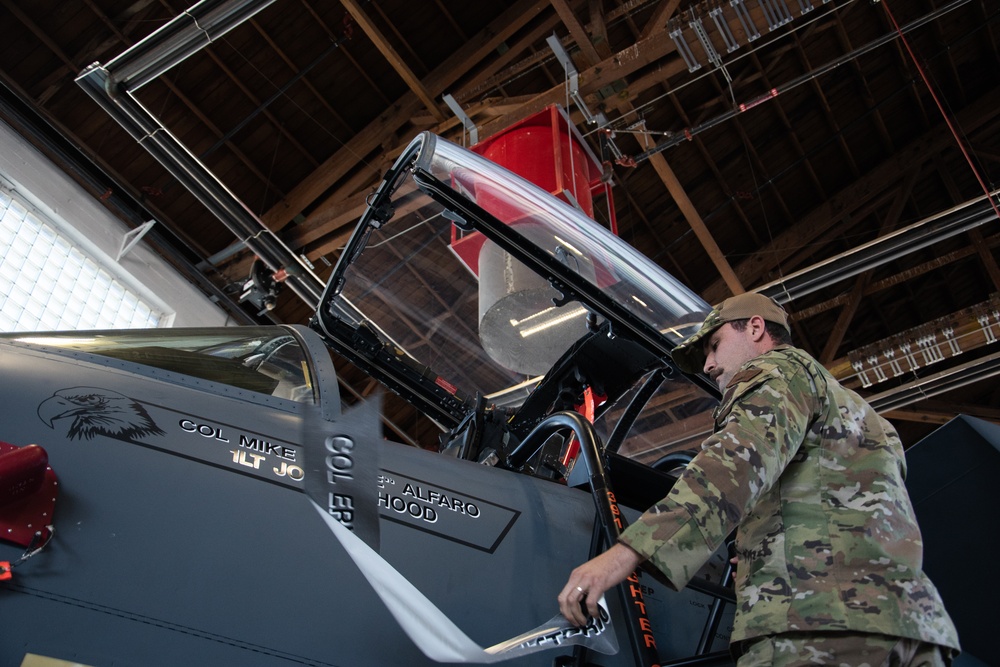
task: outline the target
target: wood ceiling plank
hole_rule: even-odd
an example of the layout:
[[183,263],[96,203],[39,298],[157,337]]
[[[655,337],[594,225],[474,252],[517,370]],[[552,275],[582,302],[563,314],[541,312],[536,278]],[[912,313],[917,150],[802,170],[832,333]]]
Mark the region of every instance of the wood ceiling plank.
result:
[[[872,94],[870,86],[858,59],[852,59],[849,64],[857,77],[864,102],[867,108],[871,110],[874,124],[881,140],[883,149],[888,153],[893,152],[895,148],[881,111]],[[855,48],[852,44],[850,38],[839,13],[835,13],[837,30],[836,34],[839,42],[844,52],[852,52]]]
[[552,54],[541,51],[531,54],[517,62],[508,66],[514,59],[525,52],[534,44],[543,39],[545,35],[551,33],[560,21],[558,15],[554,13],[541,21],[537,27],[527,32],[513,44],[501,55],[494,58],[469,82],[453,94],[457,101],[464,103],[496,90],[505,82],[514,78],[548,58],[552,58]]
[[367,15],[356,0],[340,0],[345,7],[365,33],[407,85],[429,111],[440,121],[444,121],[444,116],[435,102],[431,93],[413,72],[391,44]]
[[[281,134],[302,157],[314,167],[320,163],[302,144],[295,135],[288,130],[285,123],[274,115],[263,103],[230,69],[212,49],[204,49],[205,53],[212,61],[243,94],[255,108],[251,115],[258,112],[262,113],[277,133]],[[228,140],[224,143],[232,145],[232,142]]]
[[[974,247],[992,284],[994,290],[1000,291],[1000,268],[986,243],[981,228],[972,228],[968,233]],[[951,172],[939,156],[935,161],[937,166],[937,170],[951,197],[953,204],[958,205],[963,198],[960,190],[955,182]]]
[[[997,308],[995,295],[986,301],[902,331],[897,331],[891,336],[859,347],[825,365],[831,374],[840,381],[851,388],[875,386],[890,377],[924,368],[949,358],[986,347],[995,342],[994,324],[988,318],[988,331],[980,317]],[[921,349],[918,339],[932,333],[936,339],[938,359],[932,360],[926,351]],[[945,326],[950,327],[959,352],[944,342],[941,332]],[[890,359],[884,354],[884,350],[894,350],[899,364],[898,373],[892,369]],[[904,342],[910,344],[913,358],[909,360],[903,358],[900,347]],[[859,361],[864,362],[860,369],[856,369],[852,363]],[[881,378],[872,366],[873,362],[881,371]]]
[[[342,148],[324,162],[261,218],[264,224],[272,230],[280,230],[355,167],[359,161],[367,158],[381,143],[383,137],[396,131],[409,121],[423,104],[415,94],[407,94],[344,144]],[[549,5],[543,0],[520,0],[459,49],[453,57],[430,73],[426,79],[425,86],[434,95],[440,94],[474,67],[507,39]]]
[[[676,48],[672,40],[662,38],[661,34],[657,33],[622,50],[579,74],[579,88],[587,104],[596,108],[600,101],[596,95],[600,90],[652,63],[663,59],[675,52]],[[563,102],[565,98],[565,86],[560,84],[538,95],[515,111],[493,120],[483,127],[484,134],[488,136],[525,118],[540,111],[549,105]],[[663,63],[655,80],[650,80],[649,85],[663,81],[688,69],[680,57],[672,57]],[[630,89],[628,96],[635,97],[644,91]]]
[[[391,101],[387,98],[378,85],[370,76],[366,69],[355,59],[347,45],[341,44],[340,51],[347,61],[351,63],[356,73],[360,75],[368,83],[370,88],[387,106],[391,105]],[[317,13],[308,0],[301,0],[301,4],[312,17],[318,27],[327,33],[330,40],[335,42],[341,39],[327,24],[323,18]]]
[[611,54],[605,42],[606,54],[602,57],[591,42],[589,36],[575,15],[567,0],[549,0],[563,24],[566,27],[583,56],[580,66],[586,68],[595,64]]
[[[22,11],[11,4],[10,0],[2,0],[3,4],[44,44],[68,67],[74,71],[80,71],[81,67],[75,62],[36,24]],[[198,108],[169,81],[164,81],[165,85],[177,96],[179,100],[213,132],[217,138],[223,138],[223,134]],[[248,170],[256,176],[262,183],[269,184],[269,179],[257,169],[253,162],[231,142],[227,141],[226,145]],[[132,40],[118,30],[114,23],[93,3],[87,2],[90,10],[97,13],[97,18],[112,30],[125,46],[131,46]]]
[[[861,303],[864,292],[870,283],[874,273],[872,269],[857,275],[854,285],[842,310],[838,317],[837,321],[831,330],[818,360],[825,365],[829,363],[834,359],[839,348]],[[897,227],[905,205],[910,197],[922,170],[918,167],[911,169],[901,188],[897,192],[894,200],[877,235],[882,236],[892,231]]]
[[[735,271],[741,283],[752,286],[758,284],[765,275],[780,265],[800,248],[810,243],[831,226],[846,212],[857,208],[898,182],[900,175],[915,165],[925,163],[939,152],[953,145],[953,138],[939,125],[908,144],[856,181],[841,190],[822,204],[800,218],[799,223],[784,232],[750,258],[737,265]],[[1000,103],[1000,89],[995,89],[955,115],[958,122],[968,134],[995,118],[995,109]],[[703,298],[713,304],[725,298],[728,287],[724,281],[717,280],[703,292]]]
[[56,42],[49,37],[47,33],[43,30],[15,3],[10,0],[2,0],[1,4],[9,11],[44,45],[60,60],[73,71],[80,71],[80,66],[69,57]]
[[[250,19],[249,23],[286,65],[292,73],[294,78],[301,74],[301,70],[296,64],[270,36],[256,19]],[[324,95],[319,92],[307,77],[302,76],[300,80],[313,96],[344,130],[351,132],[351,127],[331,105]]]
[[442,0],[433,0],[441,13],[452,28],[461,39],[463,43],[469,40],[468,36],[462,28],[456,21],[445,5],[443,4]]
[[[95,34],[88,43],[71,58],[71,62],[86,62],[101,61],[112,48],[120,46],[122,42],[116,33],[128,36],[141,25],[152,7],[156,6],[155,0],[139,0],[112,19],[112,26],[123,26],[114,30],[111,36]],[[37,88],[42,90],[35,100],[40,106],[44,106],[52,96],[67,84],[72,84],[79,71],[65,65],[51,73],[40,82]],[[88,5],[94,10],[93,0],[86,0]]]
[[666,24],[674,15],[680,4],[680,0],[661,0],[639,35],[639,39],[644,39],[652,35],[665,30]]
[[[920,276],[976,254],[977,249],[971,246],[951,252],[873,283],[867,287],[864,293],[866,297],[881,291],[891,288]],[[810,307],[795,312],[796,319],[805,319],[845,304],[847,299],[847,295],[841,295]],[[992,250],[1000,245],[1000,234],[983,238],[983,247]]]
[[[735,211],[742,223],[746,232],[756,246],[760,246],[762,243],[746,212],[724,177],[715,160],[705,146],[700,134],[693,137],[693,143],[712,173],[721,191],[730,195],[730,200],[729,204]],[[686,127],[691,127],[690,119],[675,95],[669,95],[675,111]]]
[[885,418],[891,420],[912,421],[927,424],[942,425],[950,421],[956,417],[958,413],[933,411],[927,410],[910,410],[898,409],[887,411],[880,414]]
[[650,157],[649,161],[668,190],[697,237],[728,288],[734,294],[742,294],[745,289],[724,255],[671,168],[662,153],[655,153]]
[[589,32],[591,36],[591,40],[598,52],[606,51],[605,57],[611,53],[611,48],[608,41],[607,25],[605,20],[602,0],[588,0],[589,28]]
[[[805,165],[809,178],[821,199],[827,199],[826,190],[818,176],[789,119],[782,106],[782,96],[778,96],[771,105],[785,130],[785,135],[791,143],[801,163]],[[757,67],[762,71],[762,80],[768,89],[774,88],[769,76],[763,72],[763,68],[756,54],[752,54],[752,59]]]
[[975,249],[991,281],[994,290],[1000,291],[1000,268],[986,241],[980,229],[977,228],[969,231],[969,235],[972,241],[972,245]]
[[[403,62],[414,62],[419,68],[419,70],[425,73],[428,69],[426,65],[414,49],[410,45],[396,26],[396,23],[390,20],[383,9],[381,3],[375,2],[368,3],[378,14],[398,41],[397,41],[407,53],[407,59]],[[407,65],[408,69],[411,66]]]
[[[723,279],[735,295],[745,291],[706,225],[662,153],[654,153],[648,160],[674,200],[682,214]],[[635,111],[629,99],[623,99],[618,106],[622,116],[627,116]],[[673,103],[679,106],[675,96],[671,95]],[[660,79],[657,83],[665,83],[665,79]],[[661,8],[671,3],[665,1]],[[628,90],[632,90],[634,84],[629,86]],[[646,26],[653,25],[653,20]]]

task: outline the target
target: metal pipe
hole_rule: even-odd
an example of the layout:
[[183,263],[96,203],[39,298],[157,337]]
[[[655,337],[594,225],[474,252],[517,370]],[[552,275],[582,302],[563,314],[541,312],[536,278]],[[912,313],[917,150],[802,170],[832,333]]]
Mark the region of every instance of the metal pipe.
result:
[[244,22],[276,0],[203,0],[180,14],[166,24],[107,63],[105,67],[111,74],[108,83],[121,91],[130,92],[138,89]]
[[870,396],[867,400],[877,411],[882,412],[898,409],[945,392],[1000,374],[1000,352],[939,372],[926,378],[922,378],[893,389]]
[[[648,150],[633,157],[637,163],[648,159],[653,155],[664,151],[683,142],[692,140],[694,136],[714,127],[760,104],[789,91],[877,48],[898,38],[901,33],[907,33],[928,23],[968,3],[971,0],[955,0],[950,3],[931,12],[926,15],[907,24],[898,31],[888,33],[822,66],[793,79],[772,89],[767,93],[747,102],[736,105],[732,109],[693,127],[687,128]],[[760,7],[767,13],[762,2]]]
[[77,77],[77,82],[109,115],[123,126],[135,139],[212,213],[273,271],[284,269],[289,274],[285,283],[313,309],[318,307],[324,286],[303,258],[296,254],[255,216],[245,206],[218,178],[131,95],[110,84],[110,72],[96,63],[85,70]]
[[[987,196],[983,195],[959,206],[926,219],[768,284],[754,291],[770,296],[780,303],[786,303],[839,281],[861,273],[986,223],[996,221],[997,217]],[[1000,190],[994,190],[988,197],[997,197]]]

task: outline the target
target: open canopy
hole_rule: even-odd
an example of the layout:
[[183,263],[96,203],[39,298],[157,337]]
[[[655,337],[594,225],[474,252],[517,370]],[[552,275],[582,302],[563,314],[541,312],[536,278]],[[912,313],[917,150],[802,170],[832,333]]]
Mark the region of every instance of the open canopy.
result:
[[[669,351],[696,328],[710,308],[708,304],[621,239],[573,207],[479,155],[426,132],[415,139],[386,176],[342,254],[324,294],[317,318],[318,328],[347,356],[406,397],[414,399],[444,424],[453,425],[468,411],[473,397],[516,408],[560,360],[573,356],[588,337],[604,340],[587,346],[589,383],[600,386],[614,403],[651,370],[662,367],[701,409],[711,388],[679,375],[669,361]],[[618,354],[620,363],[606,363]]]

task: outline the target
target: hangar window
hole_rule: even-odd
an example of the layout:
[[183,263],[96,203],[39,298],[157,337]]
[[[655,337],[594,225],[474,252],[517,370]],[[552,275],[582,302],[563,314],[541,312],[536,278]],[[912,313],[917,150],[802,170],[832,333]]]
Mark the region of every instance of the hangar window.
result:
[[133,290],[126,286],[75,243],[4,189],[0,187],[0,332],[97,329],[148,328],[162,326],[167,315],[151,306]]

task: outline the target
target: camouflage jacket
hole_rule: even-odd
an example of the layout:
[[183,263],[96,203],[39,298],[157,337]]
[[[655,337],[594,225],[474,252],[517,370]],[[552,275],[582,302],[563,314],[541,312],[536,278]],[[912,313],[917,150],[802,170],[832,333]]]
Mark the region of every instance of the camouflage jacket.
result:
[[785,632],[858,631],[913,638],[958,649],[957,633],[934,586],[922,571],[922,541],[903,481],[905,465],[901,443],[893,428],[854,392],[840,385],[820,364],[798,348],[783,345],[746,363],[729,383],[715,415],[715,431],[669,493],[625,531],[620,539],[645,557],[679,589],[684,586],[736,527],[737,572],[736,583],[737,607],[732,642]]

